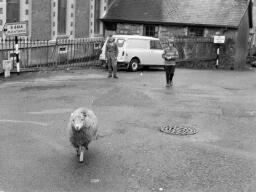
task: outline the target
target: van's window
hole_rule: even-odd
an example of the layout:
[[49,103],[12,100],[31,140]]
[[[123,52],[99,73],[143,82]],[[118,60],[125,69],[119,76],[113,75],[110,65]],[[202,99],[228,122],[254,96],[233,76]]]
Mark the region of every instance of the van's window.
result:
[[117,41],[116,42],[118,47],[123,47],[125,40],[126,39],[117,39]]
[[145,49],[149,49],[149,42],[148,40],[138,39],[129,39],[127,43],[127,48],[132,48]]
[[162,49],[162,48],[161,44],[159,40],[151,40],[150,43],[150,49]]

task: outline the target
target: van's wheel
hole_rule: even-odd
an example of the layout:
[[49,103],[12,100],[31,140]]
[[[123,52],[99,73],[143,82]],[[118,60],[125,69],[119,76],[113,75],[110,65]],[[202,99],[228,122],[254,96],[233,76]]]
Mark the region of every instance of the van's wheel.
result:
[[132,59],[130,62],[129,67],[130,71],[134,71],[133,72],[138,70],[139,66],[139,60],[137,59]]

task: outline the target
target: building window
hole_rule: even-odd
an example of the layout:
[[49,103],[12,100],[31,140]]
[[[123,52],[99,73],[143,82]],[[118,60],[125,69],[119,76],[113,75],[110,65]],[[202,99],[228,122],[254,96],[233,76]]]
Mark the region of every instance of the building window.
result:
[[117,24],[115,23],[107,23],[105,26],[106,30],[112,31],[116,31],[117,29]]
[[53,3],[53,7],[56,7],[56,3],[54,1]]
[[56,15],[56,12],[53,12],[53,17],[57,16]]
[[27,8],[25,11],[26,16],[27,15],[29,15],[29,10]]
[[200,36],[200,37],[204,36],[204,28],[200,27],[189,27],[188,30],[188,36]]
[[71,28],[73,26],[73,22],[71,22],[70,24]]
[[8,0],[6,3],[6,21],[7,23],[18,22],[20,21],[20,0]]
[[58,34],[62,35],[65,34],[66,34],[66,23],[67,7],[67,0],[58,0]]
[[72,14],[71,12],[71,19],[74,15],[73,12]]
[[55,22],[53,22],[53,27],[55,27]]
[[72,10],[74,7],[74,5],[72,3],[71,6]]
[[145,25],[144,28],[143,34],[146,36],[154,37],[158,37],[158,31],[159,27],[154,25]]
[[70,35],[73,35],[73,31],[70,31]]
[[24,3],[29,4],[29,0],[25,0],[27,1]]
[[162,50],[162,48],[161,44],[159,40],[151,40],[150,43],[150,49],[158,49]]
[[2,27],[3,23],[3,20],[0,20],[0,24]]
[[0,8],[0,14],[3,14],[3,8]]

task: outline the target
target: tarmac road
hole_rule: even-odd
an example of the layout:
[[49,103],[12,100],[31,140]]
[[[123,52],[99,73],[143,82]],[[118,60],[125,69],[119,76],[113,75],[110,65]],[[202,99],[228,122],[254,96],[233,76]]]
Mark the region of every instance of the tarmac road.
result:
[[[157,191],[180,192],[256,192],[256,186],[256,75],[255,71],[245,71],[241,72],[176,69],[174,84],[172,88],[165,88],[165,77],[163,71],[129,72],[118,72],[120,79],[107,79],[107,71],[97,70],[66,71],[31,73],[22,74],[18,76],[14,75],[8,80],[1,79],[0,86],[0,192],[7,192],[133,192],[146,192]],[[69,142],[66,127],[71,112],[79,106],[85,106],[93,109],[99,120],[99,139],[91,143],[85,155],[85,163],[78,163],[75,153]],[[197,134],[190,136],[175,136],[160,132],[159,128],[166,125],[179,125],[181,124],[193,125],[198,130]]]

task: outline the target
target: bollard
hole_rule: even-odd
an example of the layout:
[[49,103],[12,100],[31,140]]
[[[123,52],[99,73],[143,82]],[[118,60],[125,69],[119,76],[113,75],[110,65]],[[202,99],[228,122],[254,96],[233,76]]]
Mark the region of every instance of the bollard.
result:
[[3,60],[4,77],[6,77],[4,78],[10,77],[10,73],[12,68],[12,61],[10,60]]
[[15,46],[16,60],[17,73],[19,76],[20,72],[20,68],[19,57],[19,49],[18,38],[19,37],[15,36]]
[[217,56],[216,63],[215,67],[218,68],[219,62],[219,50],[220,48],[218,46],[217,51]]

